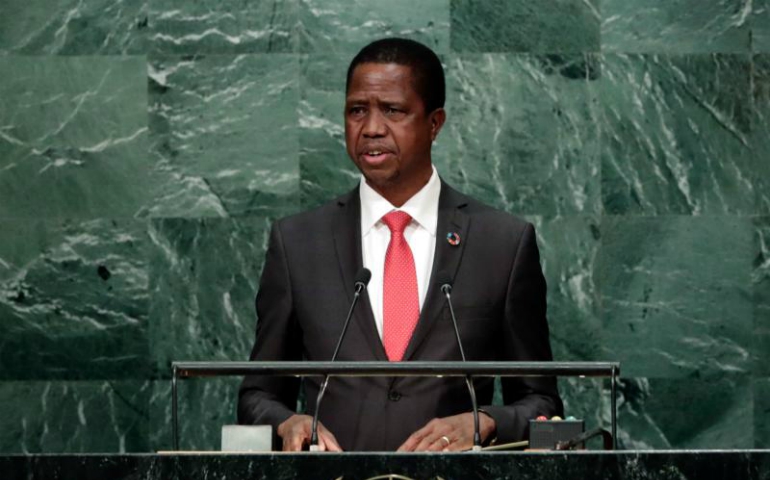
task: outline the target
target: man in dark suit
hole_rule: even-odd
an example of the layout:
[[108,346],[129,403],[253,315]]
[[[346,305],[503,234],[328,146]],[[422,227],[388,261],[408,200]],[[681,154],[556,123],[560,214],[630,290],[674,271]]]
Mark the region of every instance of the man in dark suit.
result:
[[[431,162],[431,146],[445,121],[443,68],[433,51],[414,41],[387,38],[368,45],[351,61],[346,86],[345,124],[347,152],[362,174],[361,184],[351,192],[319,208],[277,221],[273,227],[257,300],[257,334],[250,360],[330,360],[352,297],[355,276],[364,266],[373,272],[369,290],[358,306],[337,358],[342,361],[442,361],[461,360],[445,299],[436,283],[439,272],[453,280],[453,303],[467,360],[551,361],[546,313],[546,287],[540,266],[533,225],[464,196],[440,180]],[[319,445],[322,450],[462,450],[472,447],[473,420],[468,392],[462,378],[332,378],[320,411]],[[493,379],[479,379],[474,382],[481,407],[480,424],[483,441],[510,442],[524,437],[529,419],[563,413],[554,378],[503,378],[504,406],[492,406]],[[246,376],[240,390],[238,417],[241,424],[271,424],[285,450],[300,450],[309,441],[311,417],[294,412],[300,384],[295,378]],[[307,378],[302,382],[311,415],[320,383],[318,378]]]

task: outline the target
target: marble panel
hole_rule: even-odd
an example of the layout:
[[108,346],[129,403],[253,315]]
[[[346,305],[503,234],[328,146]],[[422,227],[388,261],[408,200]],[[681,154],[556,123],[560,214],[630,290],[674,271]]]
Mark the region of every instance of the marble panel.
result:
[[150,7],[150,42],[152,52],[166,54],[228,54],[277,52],[290,53],[296,51],[295,25],[297,21],[298,0],[277,0],[253,2],[230,0],[152,0]]
[[[755,392],[752,399],[752,380],[746,375],[718,375],[712,378],[661,379],[637,378],[620,378],[617,388],[618,428],[618,444],[621,449],[711,449],[752,448],[754,425],[759,425],[759,419],[754,420],[754,403],[759,398]],[[611,404],[609,380],[568,378],[562,378],[559,382],[560,393],[565,405],[565,414],[585,420],[586,430],[599,427],[611,430]],[[600,449],[601,443],[589,444],[589,448]]]
[[597,60],[592,55],[552,56],[488,54],[484,55],[455,55],[447,60],[447,122],[437,140],[434,157],[440,171],[448,182],[468,194],[484,202],[516,214],[556,215],[580,213],[589,214],[599,213],[601,208],[599,168],[599,140],[589,84],[599,77]]
[[596,273],[602,299],[603,346],[605,358],[622,361],[622,374],[631,377],[678,378],[752,371],[751,353],[753,307],[750,292],[752,229],[750,219],[730,216],[663,216],[659,217],[604,217],[601,227],[602,239]]
[[148,344],[147,323],[149,308],[146,224],[137,220],[48,221],[0,220],[0,320],[0,379],[142,379],[148,375]]
[[752,0],[724,0],[716,2],[693,0],[601,0],[601,38],[603,51],[631,53],[749,53],[751,37]]
[[152,300],[150,313],[151,325],[150,337],[154,374],[162,378],[169,378],[171,373],[170,361],[246,360],[253,346],[256,321],[254,302],[268,239],[270,221],[262,216],[237,219],[153,219],[149,231],[152,243],[150,292]]
[[554,358],[560,361],[610,361],[615,359],[604,356],[601,317],[601,300],[599,296],[599,285],[595,284],[594,272],[601,241],[599,218],[585,216],[552,217],[535,222],[541,257],[541,263],[548,286],[548,314],[551,342]]
[[[237,423],[237,411],[238,389],[242,378],[209,378],[205,379],[189,379],[178,382],[178,400],[179,444],[181,450],[191,450],[214,451],[221,450],[221,429],[223,425],[232,425]],[[170,381],[152,381],[149,403],[150,420],[149,445],[151,451],[166,450],[173,450],[172,398]]]
[[324,203],[354,187],[359,182],[360,174],[346,152],[344,129],[344,112],[346,72],[351,59],[346,53],[338,55],[303,55],[300,60],[299,142],[300,146],[300,201],[303,209],[310,208]]
[[752,167],[750,76],[751,64],[748,55],[710,55],[668,56],[644,55],[604,55],[601,81],[596,83],[597,97],[601,99],[600,128],[602,132],[602,194],[605,212],[613,214],[660,214],[671,213],[694,214],[754,214],[758,179]]
[[[764,215],[770,214],[770,161],[768,161],[770,149],[770,53],[752,56],[752,71],[753,101],[754,109],[752,118],[751,145],[752,150],[751,167],[756,179],[756,192],[757,212]],[[770,14],[768,14],[768,22],[770,22]]]
[[524,0],[451,0],[451,49],[456,52],[523,52],[546,53],[579,53],[599,51],[601,18],[598,0],[542,0],[535,2]]
[[770,378],[766,377],[759,377],[754,379],[754,439],[755,441],[754,448],[766,449],[770,449]]
[[[586,431],[601,427],[611,432],[611,411],[610,388],[609,380],[593,378],[561,377],[558,382],[560,395],[564,404],[564,410],[565,416],[571,416],[584,421]],[[592,449],[602,449],[601,439],[589,441],[588,447]],[[625,435],[622,424],[618,423],[618,431],[621,437]]]
[[770,216],[754,218],[755,238],[754,248],[752,253],[753,259],[752,285],[753,291],[754,322],[753,337],[754,345],[753,352],[755,363],[754,374],[761,376],[770,376]]
[[148,0],[59,0],[55,2],[48,0],[4,0],[0,17],[0,56],[12,54],[31,55],[96,55],[137,54],[146,52],[146,34],[148,23]]
[[753,11],[754,15],[752,19],[752,51],[757,52],[770,53],[770,0],[754,0],[753,5]]
[[298,145],[297,114],[298,90],[297,85],[298,63],[295,55],[274,54],[270,55],[228,55],[197,57],[153,57],[149,67],[150,126],[151,148],[155,163],[154,174],[165,179],[152,202],[141,214],[156,217],[193,217],[284,214],[296,210],[299,172],[297,157]]
[[0,398],[4,414],[0,422],[0,451],[7,453],[55,453],[140,452],[147,451],[149,382],[129,381],[68,381],[2,381],[0,385]]
[[409,38],[423,43],[439,53],[447,52],[449,48],[449,0],[390,0],[386,2],[370,0],[299,0],[299,23],[298,32],[300,52],[325,54],[332,53],[346,53],[351,57],[369,42],[386,37],[400,37]]
[[146,63],[144,57],[0,57],[0,71],[4,72],[0,81],[0,218],[112,218],[133,216],[148,199],[148,183],[151,178],[147,153],[147,114]]
[[728,375],[718,374],[711,376],[693,377],[678,379],[662,379],[636,378],[624,379],[619,388],[619,446],[624,449],[723,449],[754,448],[754,404],[751,379],[744,375]]

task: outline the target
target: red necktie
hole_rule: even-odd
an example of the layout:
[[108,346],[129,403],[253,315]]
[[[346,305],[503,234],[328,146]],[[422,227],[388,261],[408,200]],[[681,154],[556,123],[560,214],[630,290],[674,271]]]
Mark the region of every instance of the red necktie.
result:
[[402,359],[419,317],[419,305],[416,272],[413,255],[409,246],[403,235],[405,228],[412,219],[406,212],[394,211],[382,217],[383,222],[387,225],[391,232],[391,237],[386,254],[384,268],[383,293],[383,340],[386,352],[390,361],[398,361]]

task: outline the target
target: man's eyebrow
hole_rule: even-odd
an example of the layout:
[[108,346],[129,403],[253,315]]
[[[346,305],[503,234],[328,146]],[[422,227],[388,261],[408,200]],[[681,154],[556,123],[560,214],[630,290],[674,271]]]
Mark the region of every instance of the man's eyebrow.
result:
[[[403,99],[399,98],[381,98],[376,101],[377,105],[398,106],[404,107],[408,106],[408,102]],[[369,99],[365,97],[347,97],[345,103],[346,107],[347,106],[359,104],[369,104]]]

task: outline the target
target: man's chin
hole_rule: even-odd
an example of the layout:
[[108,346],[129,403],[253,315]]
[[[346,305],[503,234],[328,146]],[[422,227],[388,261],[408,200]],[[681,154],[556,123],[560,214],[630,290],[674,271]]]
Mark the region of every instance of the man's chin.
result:
[[385,170],[363,170],[363,174],[367,184],[377,191],[381,191],[393,185],[395,180],[397,177],[397,173]]

